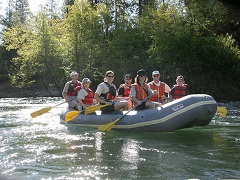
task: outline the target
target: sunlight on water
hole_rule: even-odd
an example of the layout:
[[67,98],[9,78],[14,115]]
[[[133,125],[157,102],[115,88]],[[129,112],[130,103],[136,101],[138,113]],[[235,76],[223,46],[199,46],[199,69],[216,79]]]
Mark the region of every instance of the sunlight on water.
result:
[[240,143],[240,109],[233,106],[230,107],[226,105],[228,109],[227,117],[214,117],[213,121],[206,127],[193,128],[166,133],[132,133],[112,131],[108,133],[98,132],[94,129],[66,126],[60,123],[60,114],[65,104],[52,108],[49,112],[35,118],[31,118],[30,113],[46,107],[51,107],[64,101],[60,98],[47,98],[40,97],[36,98],[6,98],[0,99],[0,152],[1,172],[11,179],[89,179],[192,179],[223,179],[234,178],[236,179],[240,177],[239,155]]
[[127,166],[124,168],[137,169],[138,167],[138,165],[140,161],[144,161],[146,159],[141,158],[139,154],[141,148],[139,142],[135,140],[131,139],[128,139],[122,146],[121,151],[121,158],[122,160],[127,162],[131,164]]

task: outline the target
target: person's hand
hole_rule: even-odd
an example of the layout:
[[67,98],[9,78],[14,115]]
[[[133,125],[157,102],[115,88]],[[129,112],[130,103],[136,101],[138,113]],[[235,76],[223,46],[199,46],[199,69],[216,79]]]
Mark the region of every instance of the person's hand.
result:
[[66,95],[65,100],[65,102],[69,102],[69,99]]
[[153,95],[158,94],[158,91],[157,90],[153,90],[152,93]]
[[81,86],[78,86],[74,88],[75,91],[79,91],[81,88]]
[[164,101],[166,98],[166,97],[167,96],[163,95],[161,96]]

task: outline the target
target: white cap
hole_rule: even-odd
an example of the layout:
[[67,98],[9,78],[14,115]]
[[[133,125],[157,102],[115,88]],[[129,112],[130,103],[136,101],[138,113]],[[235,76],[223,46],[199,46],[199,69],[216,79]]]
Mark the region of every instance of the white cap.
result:
[[78,73],[74,71],[70,74],[70,78],[71,77],[75,75],[78,75]]
[[152,74],[153,75],[159,74],[160,75],[159,71],[153,71]]

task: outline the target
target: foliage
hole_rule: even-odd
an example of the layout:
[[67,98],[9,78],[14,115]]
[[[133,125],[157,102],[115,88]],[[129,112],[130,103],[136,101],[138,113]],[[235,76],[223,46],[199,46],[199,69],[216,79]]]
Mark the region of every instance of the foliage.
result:
[[[162,68],[161,73],[164,79],[170,84],[174,84],[176,75],[182,74],[190,85],[191,91],[195,93],[208,93],[214,95],[215,97],[221,94],[222,89],[228,87],[231,89],[232,83],[227,75],[229,71],[232,72],[231,77],[235,77],[238,73],[235,68],[239,66],[239,48],[235,44],[232,38],[228,35],[217,35],[213,31],[213,26],[217,26],[221,21],[216,20],[220,18],[223,14],[215,9],[213,12],[206,12],[205,8],[205,14],[214,14],[215,16],[215,22],[209,22],[212,20],[201,16],[200,12],[193,18],[193,13],[186,14],[184,9],[177,8],[169,5],[165,5],[156,10],[149,9],[147,16],[143,16],[141,20],[144,29],[147,29],[147,39],[152,39],[152,43],[149,52],[151,56],[148,63],[152,68],[155,67]],[[215,82],[225,82],[224,85]],[[192,6],[192,11],[196,13],[195,9]],[[209,5],[209,11],[212,10]],[[218,76],[220,71],[222,75]],[[220,10],[222,8],[218,6]]]

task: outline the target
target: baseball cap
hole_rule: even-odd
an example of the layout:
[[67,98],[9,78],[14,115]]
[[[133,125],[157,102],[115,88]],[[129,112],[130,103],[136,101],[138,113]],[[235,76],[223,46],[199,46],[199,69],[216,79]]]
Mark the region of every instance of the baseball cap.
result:
[[126,74],[125,77],[125,79],[132,79],[131,75],[130,74]]
[[153,70],[152,75],[158,75],[156,74],[160,75],[159,71],[154,71]]
[[176,80],[177,78],[177,80],[180,79],[184,80],[184,77],[182,75],[178,75],[180,76],[177,76]]
[[82,83],[87,83],[87,82],[91,83],[90,79],[88,78],[84,78],[82,81]]
[[73,75],[77,75],[79,74],[75,71],[73,71],[70,75],[70,77],[75,76]]
[[140,76],[146,76],[146,71],[143,69],[141,69],[137,71],[137,75]]

